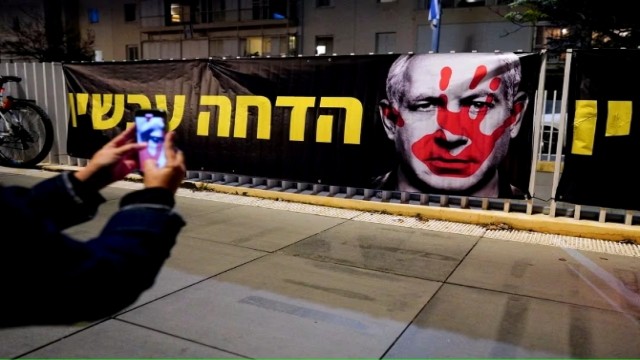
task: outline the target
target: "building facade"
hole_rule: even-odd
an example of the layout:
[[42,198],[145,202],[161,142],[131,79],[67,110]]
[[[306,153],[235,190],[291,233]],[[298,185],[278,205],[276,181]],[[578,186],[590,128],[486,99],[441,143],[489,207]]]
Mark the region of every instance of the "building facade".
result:
[[[302,51],[306,54],[316,53],[314,46],[326,43],[330,53],[342,54],[427,52],[432,50],[433,30],[428,19],[428,0],[368,0],[346,1],[332,0],[328,1],[308,0],[303,2]],[[438,51],[443,52],[495,51],[514,51],[518,50],[529,51],[533,48],[531,28],[520,28],[504,19],[500,14],[507,12],[507,6],[497,4],[497,0],[488,0],[480,2],[474,2],[475,6],[465,6],[466,2],[450,3],[446,1],[442,3],[442,15]]]
[[[80,25],[96,34],[96,49],[102,52],[104,60],[175,58],[198,58],[214,56],[279,56],[292,55],[426,52],[432,50],[433,31],[427,16],[429,0],[175,0],[80,0],[86,10],[80,14]],[[536,49],[535,38],[536,32],[530,27],[520,27],[505,20],[502,15],[509,10],[502,0],[443,2],[439,47],[440,52],[495,51],[530,51]]]
[[[78,11],[62,13],[65,24],[74,24],[81,34],[92,34],[95,39],[96,60],[117,60],[225,57],[250,56],[278,56],[424,52],[433,51],[434,31],[428,19],[429,0],[45,0],[32,0],[28,5],[29,11],[36,12],[46,7],[41,4],[56,2],[62,7],[75,6]],[[515,25],[502,17],[508,10],[509,0],[442,0],[442,15],[437,52],[535,51],[544,47],[544,39],[558,29]],[[19,22],[28,0],[4,0],[4,25]],[[0,53],[0,61],[8,59]]]

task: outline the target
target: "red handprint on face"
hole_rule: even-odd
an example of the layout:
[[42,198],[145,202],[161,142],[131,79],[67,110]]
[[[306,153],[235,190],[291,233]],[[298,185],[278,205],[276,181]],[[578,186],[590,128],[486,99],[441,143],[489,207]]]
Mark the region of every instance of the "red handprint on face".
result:
[[[489,80],[487,67],[481,64],[470,77],[468,90],[477,90],[477,93],[457,94],[451,89],[454,72],[452,68],[448,66],[443,67],[440,72],[439,86],[441,91],[439,104],[436,110],[436,119],[438,127],[435,131],[422,137],[411,146],[411,152],[434,173],[442,176],[461,177],[468,177],[475,173],[493,152],[496,143],[517,119],[513,112],[506,115],[502,112],[488,113],[494,107],[497,91],[501,90],[502,79],[497,75]],[[496,126],[483,126],[483,121],[491,121],[496,122]],[[488,128],[493,129],[491,133],[487,134],[482,131]],[[452,95],[457,105],[450,104]]]

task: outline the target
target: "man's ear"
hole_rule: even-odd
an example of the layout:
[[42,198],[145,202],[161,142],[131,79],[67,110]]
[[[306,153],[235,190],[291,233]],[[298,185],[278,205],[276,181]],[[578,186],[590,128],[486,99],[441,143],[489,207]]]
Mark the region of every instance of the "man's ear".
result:
[[520,92],[515,96],[512,110],[514,118],[514,123],[510,127],[510,137],[515,138],[518,134],[522,125],[522,119],[526,111],[528,104],[528,95],[524,92]]
[[396,110],[392,107],[388,100],[382,100],[379,104],[379,110],[383,125],[389,139],[393,141],[395,140],[396,130],[396,125],[398,114]]

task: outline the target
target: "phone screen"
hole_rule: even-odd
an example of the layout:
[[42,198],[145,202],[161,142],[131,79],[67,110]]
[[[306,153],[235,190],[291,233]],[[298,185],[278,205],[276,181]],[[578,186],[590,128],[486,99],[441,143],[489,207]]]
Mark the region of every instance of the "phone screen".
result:
[[139,161],[141,169],[147,159],[154,159],[158,167],[163,167],[166,163],[166,158],[164,150],[164,141],[166,130],[166,116],[163,112],[155,110],[151,111],[140,110],[135,112],[135,121],[137,137],[138,142],[147,142],[147,147],[139,151]]

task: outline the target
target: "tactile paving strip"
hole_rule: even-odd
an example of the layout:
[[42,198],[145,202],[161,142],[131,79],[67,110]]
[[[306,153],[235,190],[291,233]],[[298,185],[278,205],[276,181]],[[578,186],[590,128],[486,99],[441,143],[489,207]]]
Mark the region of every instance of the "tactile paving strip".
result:
[[330,217],[334,217],[346,219],[351,219],[361,214],[363,212],[346,209],[334,208],[330,207],[284,201],[278,201],[265,199],[265,200],[257,205],[258,206],[274,209],[284,210],[325,216]]
[[181,196],[211,200],[242,205],[247,205],[273,209],[320,215],[330,217],[334,217],[346,219],[351,219],[363,213],[358,211],[308,204],[259,198],[247,196],[229,194],[206,191],[196,191],[184,189],[179,189],[177,194]]
[[410,217],[386,214],[374,213],[367,212],[360,215],[351,220],[363,221],[381,224],[392,225],[414,228],[437,231],[455,233],[459,234],[476,236],[481,237],[487,230],[479,225],[457,223],[438,220],[423,220],[416,217]]
[[630,244],[604,240],[592,239],[516,230],[493,230],[479,225],[458,223],[439,220],[424,220],[417,217],[411,217],[387,214],[366,212],[284,201],[280,201],[214,192],[180,189],[177,195],[243,205],[247,205],[333,217],[382,224],[445,232],[503,240],[576,249],[618,255],[640,257],[640,245]]
[[594,239],[566,236],[554,234],[539,233],[519,230],[488,230],[483,236],[489,238],[552,246],[604,253],[637,257],[640,257],[640,245],[617,242],[605,240]]
[[264,200],[264,199],[253,197],[238,195],[214,192],[202,190],[178,189],[177,195],[187,197],[209,200],[241,205],[256,206]]

